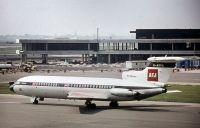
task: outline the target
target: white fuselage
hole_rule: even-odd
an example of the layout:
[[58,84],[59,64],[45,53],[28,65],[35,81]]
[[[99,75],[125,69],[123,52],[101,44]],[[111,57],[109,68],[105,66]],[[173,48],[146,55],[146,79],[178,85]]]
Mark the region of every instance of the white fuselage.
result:
[[79,77],[75,77],[53,76],[29,76],[20,79],[16,82],[14,87],[14,91],[18,94],[34,97],[54,98],[69,99],[80,99],[109,100],[133,100],[135,99],[134,94],[132,95],[131,94],[126,96],[121,95],[115,94],[115,91],[119,91],[116,89],[118,88],[120,92],[124,91],[128,93],[132,93],[129,90],[131,89],[133,94],[137,91],[140,91],[144,89],[149,89],[153,88],[153,89],[157,88],[158,90],[160,87],[160,91],[164,91],[163,90],[160,86],[153,84],[145,82],[140,82],[136,83],[131,81],[121,79],[107,78],[97,78]]

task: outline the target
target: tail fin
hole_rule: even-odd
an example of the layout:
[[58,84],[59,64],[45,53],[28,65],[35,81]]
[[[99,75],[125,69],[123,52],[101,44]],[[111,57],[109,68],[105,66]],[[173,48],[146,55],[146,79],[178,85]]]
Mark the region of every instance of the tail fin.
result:
[[184,58],[178,57],[151,57],[147,59],[149,60],[147,61],[151,61],[151,62],[148,67],[141,71],[131,71],[123,72],[122,75],[122,79],[127,79],[137,81],[150,81],[155,82],[166,83],[168,80],[170,76],[173,71],[174,66],[175,68],[176,62],[184,60]]

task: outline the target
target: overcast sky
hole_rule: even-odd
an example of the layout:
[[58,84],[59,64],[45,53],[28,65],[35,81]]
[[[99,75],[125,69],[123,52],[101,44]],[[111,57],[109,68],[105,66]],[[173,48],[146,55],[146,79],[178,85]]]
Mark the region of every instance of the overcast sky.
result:
[[200,28],[200,0],[0,0],[0,34],[27,34],[50,35],[64,35],[69,34],[88,35],[92,35],[96,34],[96,27],[100,28],[100,35],[108,36],[112,34],[118,35],[122,35],[126,36],[130,35],[129,31],[132,30],[144,28]]

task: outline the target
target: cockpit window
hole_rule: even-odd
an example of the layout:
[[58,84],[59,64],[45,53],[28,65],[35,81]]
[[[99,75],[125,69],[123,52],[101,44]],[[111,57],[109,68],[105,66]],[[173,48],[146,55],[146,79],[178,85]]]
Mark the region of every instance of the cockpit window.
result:
[[16,80],[15,85],[19,85],[20,83],[21,82],[17,81]]
[[15,85],[32,85],[32,82],[25,82],[17,81],[16,80]]

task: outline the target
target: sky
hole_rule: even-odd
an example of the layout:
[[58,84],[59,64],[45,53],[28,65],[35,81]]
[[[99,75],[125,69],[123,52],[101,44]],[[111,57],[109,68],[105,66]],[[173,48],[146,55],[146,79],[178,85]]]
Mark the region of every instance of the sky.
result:
[[129,31],[137,29],[156,28],[169,28],[174,29],[176,28],[183,29],[187,28],[200,29],[200,0],[0,0],[0,35],[13,34],[20,35],[24,34],[41,35],[60,35],[75,34],[84,36],[85,35],[92,35],[96,34],[97,28],[99,28],[99,34],[103,36],[116,35],[128,36],[130,35]]

